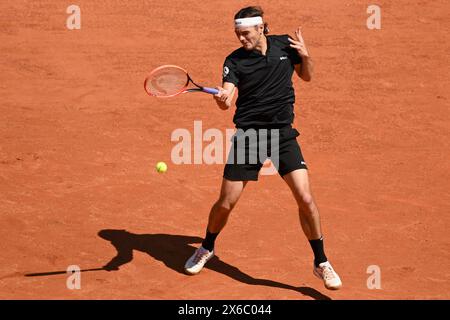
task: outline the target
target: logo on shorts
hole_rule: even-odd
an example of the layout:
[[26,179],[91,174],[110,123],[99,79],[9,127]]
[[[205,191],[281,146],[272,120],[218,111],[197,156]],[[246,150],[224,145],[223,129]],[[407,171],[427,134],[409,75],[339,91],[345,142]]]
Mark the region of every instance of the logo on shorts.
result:
[[230,70],[229,69],[227,66],[224,66],[223,71],[223,78],[224,78],[228,75]]
[[282,56],[281,55],[280,60],[285,60],[289,57],[285,56]]

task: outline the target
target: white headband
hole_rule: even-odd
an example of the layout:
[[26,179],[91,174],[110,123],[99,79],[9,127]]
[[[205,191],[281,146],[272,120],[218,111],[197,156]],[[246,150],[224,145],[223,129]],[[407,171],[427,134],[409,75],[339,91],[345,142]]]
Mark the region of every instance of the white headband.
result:
[[260,16],[256,16],[258,17],[253,17],[237,19],[235,21],[235,27],[237,28],[242,27],[246,27],[255,26],[263,23],[262,17]]

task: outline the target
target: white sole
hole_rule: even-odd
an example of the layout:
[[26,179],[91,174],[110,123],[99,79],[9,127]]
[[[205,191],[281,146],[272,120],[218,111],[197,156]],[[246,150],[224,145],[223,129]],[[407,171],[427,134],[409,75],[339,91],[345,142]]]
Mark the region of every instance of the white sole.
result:
[[196,274],[200,273],[201,270],[197,272],[191,272],[186,269],[184,269],[185,273],[188,275],[198,275]]

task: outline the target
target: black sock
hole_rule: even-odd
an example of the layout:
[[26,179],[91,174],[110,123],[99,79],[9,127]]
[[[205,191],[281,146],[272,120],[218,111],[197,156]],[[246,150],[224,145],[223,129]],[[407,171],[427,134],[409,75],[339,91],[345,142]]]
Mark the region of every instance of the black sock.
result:
[[202,244],[203,248],[204,248],[210,251],[213,251],[214,247],[215,240],[219,233],[211,233],[207,230],[205,239],[203,240]]
[[327,258],[324,252],[323,240],[323,236],[319,239],[313,240],[309,240],[309,242],[314,253],[314,263],[316,267],[318,267],[320,263],[326,262]]

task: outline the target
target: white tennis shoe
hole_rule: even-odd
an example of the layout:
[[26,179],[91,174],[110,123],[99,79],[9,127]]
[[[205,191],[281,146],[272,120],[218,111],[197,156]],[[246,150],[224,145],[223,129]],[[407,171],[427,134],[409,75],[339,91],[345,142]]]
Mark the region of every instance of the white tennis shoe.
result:
[[213,257],[214,255],[214,250],[210,251],[200,246],[195,252],[187,261],[184,267],[184,269],[187,274],[194,275],[199,273],[203,268],[207,261]]
[[331,265],[327,260],[326,262],[320,263],[318,267],[314,266],[313,271],[314,275],[318,277],[319,279],[323,280],[325,287],[330,290],[337,290],[341,288],[342,287],[342,283],[340,278]]

